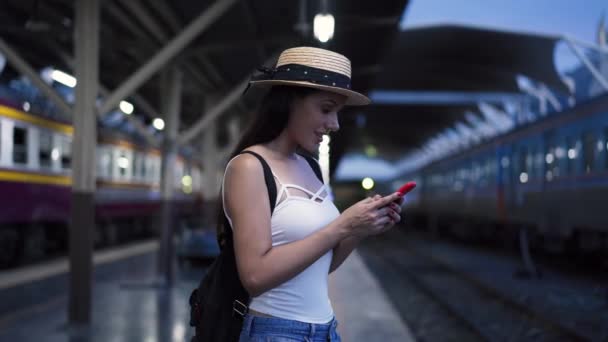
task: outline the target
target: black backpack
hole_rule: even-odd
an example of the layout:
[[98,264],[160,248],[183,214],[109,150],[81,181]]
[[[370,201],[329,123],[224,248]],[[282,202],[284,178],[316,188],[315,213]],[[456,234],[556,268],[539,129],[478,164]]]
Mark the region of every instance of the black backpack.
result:
[[[226,217],[222,214],[224,225],[224,236],[218,235],[218,242],[222,248],[219,255],[211,265],[197,288],[193,290],[189,298],[190,310],[190,326],[195,327],[196,334],[190,342],[223,342],[238,341],[244,317],[247,312],[250,299],[249,295],[242,285],[239,279],[234,252],[232,230]],[[240,153],[248,153],[253,155],[259,160],[263,167],[265,181],[269,195],[271,215],[274,209],[277,193],[276,185],[270,167],[262,157],[253,151],[244,151]],[[302,155],[308,162],[318,178],[323,182],[320,168],[316,160],[311,157]]]

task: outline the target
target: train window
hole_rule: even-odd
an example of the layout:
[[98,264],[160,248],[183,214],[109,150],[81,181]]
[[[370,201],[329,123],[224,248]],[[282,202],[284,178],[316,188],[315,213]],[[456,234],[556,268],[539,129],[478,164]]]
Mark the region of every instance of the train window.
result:
[[127,170],[129,166],[129,161],[124,152],[120,152],[119,158],[117,160],[117,164],[119,168],[119,173],[120,177],[125,177],[127,173]]
[[147,166],[146,167],[146,178],[147,182],[152,183],[153,183],[154,179],[154,168],[153,157],[149,155],[146,161]]
[[147,169],[148,157],[144,154],[142,154],[141,171],[141,178],[142,182],[146,182],[147,178],[147,173],[146,175]]
[[529,178],[528,165],[528,152],[526,147],[521,147],[519,152],[518,159],[518,171],[519,171],[517,176],[520,181],[520,183],[527,183]]
[[534,158],[535,153],[534,148],[531,148],[525,159],[526,163],[526,171],[530,179],[535,177]]
[[27,129],[20,127],[14,127],[13,134],[13,162],[19,164],[27,164]]
[[554,178],[559,177],[561,159],[565,156],[564,150],[556,141],[554,134],[552,132],[545,135],[545,142],[544,140],[545,149],[544,160],[546,164],[545,179],[549,182],[553,180]]
[[531,172],[533,168],[533,158],[534,152],[533,150],[529,152],[531,153],[526,154],[525,160],[526,162],[526,170],[530,172]]
[[155,183],[160,183],[161,178],[162,174],[162,163],[160,159],[158,158],[155,159],[154,168],[155,170],[154,175],[154,179]]
[[535,172],[535,177],[540,178],[542,178],[543,166],[544,158],[542,152],[540,148],[536,151],[539,151],[535,154],[534,167]]
[[486,161],[485,168],[486,166],[486,175],[487,183],[492,184],[493,184],[494,178],[494,176],[492,166],[492,159],[490,158],[489,157]]
[[471,178],[475,185],[479,180],[480,174],[478,166],[479,165],[475,162],[472,163],[471,172]]
[[138,180],[139,178],[139,173],[138,175],[139,169],[140,157],[140,153],[134,151],[133,156],[132,176],[132,177],[134,180]]
[[567,165],[566,170],[568,175],[573,175],[575,172],[575,160],[577,156],[576,149],[576,147],[574,143],[572,138],[566,138],[566,152],[565,150],[567,161]]
[[583,151],[583,169],[585,173],[589,173],[594,170],[595,148],[595,144],[596,140],[592,132],[584,132],[582,137],[583,143],[582,147]]
[[608,169],[608,128],[605,128],[604,131],[604,142],[602,143],[606,144],[603,146],[604,148],[605,153],[604,154],[605,168]]
[[40,167],[45,168],[52,168],[52,161],[51,156],[53,144],[52,143],[52,133],[48,131],[44,130],[39,130],[39,161]]
[[72,143],[70,138],[68,137],[62,137],[64,138],[60,139],[61,143],[61,165],[62,169],[70,169],[71,167],[71,147]]
[[99,149],[99,154],[98,161],[99,159],[98,169],[98,173],[99,177],[107,179],[112,179],[112,166],[111,149],[103,147]]

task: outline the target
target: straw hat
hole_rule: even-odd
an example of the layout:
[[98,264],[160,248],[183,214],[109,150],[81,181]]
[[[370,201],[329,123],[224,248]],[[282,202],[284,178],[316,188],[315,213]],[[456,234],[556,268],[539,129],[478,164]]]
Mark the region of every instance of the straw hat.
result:
[[346,105],[366,105],[371,102],[368,97],[351,89],[351,64],[349,59],[342,55],[328,50],[311,47],[298,47],[285,50],[280,55],[276,65],[273,69],[263,67],[259,69],[263,74],[254,76],[250,82],[250,86],[288,85],[309,87],[340,94],[347,97]]

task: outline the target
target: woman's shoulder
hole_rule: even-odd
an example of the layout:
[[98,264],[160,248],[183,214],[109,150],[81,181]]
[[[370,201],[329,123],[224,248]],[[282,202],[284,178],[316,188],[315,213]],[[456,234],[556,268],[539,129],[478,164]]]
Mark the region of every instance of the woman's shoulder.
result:
[[239,176],[248,175],[256,175],[263,172],[262,166],[260,162],[257,157],[249,153],[243,153],[246,151],[250,151],[255,153],[265,158],[264,152],[258,145],[254,145],[244,149],[230,160],[229,161],[226,166],[226,175],[237,173]]
[[235,156],[227,163],[226,170],[227,172],[236,171],[240,171],[251,172],[257,169],[261,168],[258,160],[255,156],[248,153],[240,153]]
[[268,159],[269,153],[268,149],[264,145],[258,144],[254,145],[252,145],[245,148],[239,153],[243,154],[250,155],[249,153],[243,153],[248,151],[253,152],[259,155],[264,159]]
[[230,160],[227,164],[223,180],[224,188],[226,192],[239,192],[244,191],[247,193],[263,190],[258,186],[261,184],[260,179],[263,179],[264,175],[262,167],[259,161],[252,154],[239,154]]

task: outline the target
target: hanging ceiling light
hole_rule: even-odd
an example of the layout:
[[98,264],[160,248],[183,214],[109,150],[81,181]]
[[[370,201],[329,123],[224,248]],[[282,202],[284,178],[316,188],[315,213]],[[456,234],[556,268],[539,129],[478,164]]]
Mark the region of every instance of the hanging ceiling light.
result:
[[335,21],[333,15],[326,13],[320,13],[315,16],[314,21],[314,35],[320,42],[325,43],[331,39],[334,33]]
[[335,22],[333,15],[330,14],[328,8],[327,0],[320,0],[320,9],[319,13],[315,16],[313,24],[313,29],[314,35],[320,42],[325,43],[330,40],[333,36],[334,32]]
[[76,86],[77,82],[76,78],[75,77],[64,72],[56,69],[55,69],[51,71],[51,78],[56,81],[65,85],[72,88]]
[[153,127],[160,131],[161,130],[163,130],[165,126],[164,120],[163,120],[160,118],[155,118],[153,121]]

